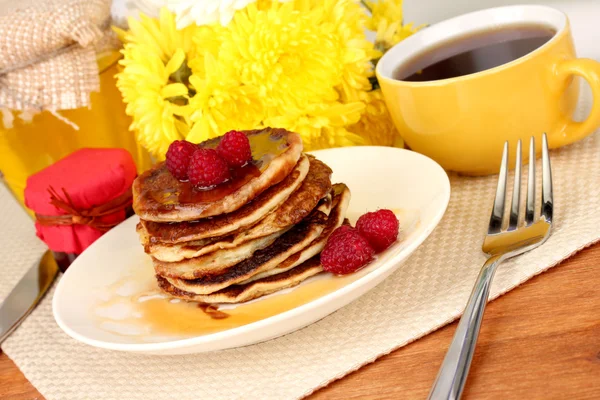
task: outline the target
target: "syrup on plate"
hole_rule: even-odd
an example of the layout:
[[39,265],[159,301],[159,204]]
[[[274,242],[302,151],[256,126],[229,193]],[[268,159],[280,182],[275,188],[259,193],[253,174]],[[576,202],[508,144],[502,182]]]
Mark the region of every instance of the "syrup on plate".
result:
[[340,277],[325,273],[313,277],[294,288],[287,289],[243,304],[216,306],[174,299],[159,291],[153,273],[153,267],[149,263],[135,269],[129,274],[106,289],[101,296],[104,299],[94,306],[92,312],[100,328],[111,333],[130,337],[140,342],[148,342],[181,339],[219,332],[242,326],[288,311],[332,292],[365,275],[361,272]]
[[[119,280],[107,288],[101,288],[98,294],[99,301],[93,306],[92,313],[99,327],[108,332],[122,336],[130,337],[134,342],[156,342],[182,339],[215,333],[235,328],[265,319],[296,308],[333,292],[359,279],[377,267],[377,259],[361,270],[345,276],[337,276],[327,273],[322,273],[308,279],[295,287],[287,289],[241,304],[205,305],[172,298],[159,290],[150,258],[144,258],[143,264],[135,266]],[[393,209],[400,221],[401,230],[398,240],[402,243],[420,224],[418,213],[409,210]],[[384,261],[389,255],[386,251],[376,257]],[[359,215],[349,214],[348,218],[354,224]]]

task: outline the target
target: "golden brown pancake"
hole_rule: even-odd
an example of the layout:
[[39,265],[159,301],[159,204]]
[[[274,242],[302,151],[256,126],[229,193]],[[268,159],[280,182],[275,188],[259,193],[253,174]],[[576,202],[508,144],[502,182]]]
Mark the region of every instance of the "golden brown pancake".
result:
[[[245,132],[249,139],[252,150],[253,162],[235,171],[231,179],[211,190],[198,190],[193,188],[189,182],[182,182],[171,175],[163,161],[139,176],[133,183],[133,207],[136,214],[143,220],[159,222],[171,222],[190,221],[232,212],[247,204],[267,189],[285,179],[295,166],[302,152],[302,141],[298,134],[282,129],[267,128]],[[209,148],[216,147],[222,137],[218,137],[202,143],[198,146]]]
[[264,236],[270,236],[277,232],[288,229],[305,218],[326,195],[331,192],[331,184],[330,180],[331,170],[328,166],[309,155],[310,167],[308,174],[299,188],[291,194],[287,200],[254,226],[237,234],[209,242],[204,241],[200,243],[184,243],[172,245],[166,245],[158,243],[146,245],[144,250],[160,261],[173,262],[196,257],[218,250],[230,249],[240,246],[249,241],[253,241]]
[[305,219],[276,240],[269,246],[254,253],[251,258],[245,260],[231,267],[224,269],[213,275],[207,275],[192,279],[179,279],[166,276],[167,280],[174,286],[184,291],[199,294],[208,294],[245,280],[256,274],[273,268],[293,254],[306,247],[321,234],[327,224],[327,217],[323,212],[316,210]]
[[305,179],[300,187],[294,192],[290,196],[283,204],[268,215],[255,226],[237,235],[236,240],[239,244],[248,240],[270,234],[298,223],[310,213],[326,194],[331,192],[332,187],[330,178],[332,171],[326,164],[309,155],[310,163],[310,169]]
[[[235,253],[237,249],[246,248],[246,243],[261,243],[260,239],[268,237],[275,238],[281,235],[291,228],[291,226],[281,227],[277,230],[272,227],[260,224],[255,228],[251,228],[251,231],[219,238],[209,239],[204,239],[194,242],[170,245],[157,244],[144,246],[146,253],[150,254],[155,260],[171,263],[204,256],[209,257],[217,257],[221,254],[225,255],[225,251],[230,249]],[[329,204],[332,200],[331,194],[329,194],[321,200],[318,207],[327,214],[332,206]],[[219,252],[219,255],[212,255],[213,252]],[[228,259],[233,259],[227,255],[226,255]]]
[[186,300],[208,303],[241,303],[297,285],[308,278],[317,274],[323,271],[320,261],[319,255],[316,256],[285,272],[278,274],[266,277],[244,284],[238,284],[230,286],[211,294],[201,295],[182,290],[174,286],[166,279],[158,275],[156,277],[160,288],[172,296],[178,298]]
[[[240,264],[245,260],[255,257],[259,250],[264,249],[271,244],[277,248],[295,248],[300,249],[304,247],[321,234],[326,224],[327,217],[332,207],[331,197],[320,203],[307,218],[283,235],[279,232],[247,242],[235,248],[220,250],[198,257],[183,260],[176,262],[165,262],[153,259],[154,266],[156,273],[169,278],[177,278],[177,285],[184,284],[201,279],[210,280],[214,277],[225,273],[233,266]],[[226,280],[220,279],[220,285]]]
[[165,276],[178,278],[193,279],[198,276],[217,273],[246,259],[251,257],[254,252],[270,245],[285,232],[276,232],[276,233],[247,242],[235,248],[219,250],[201,256],[174,262],[163,261],[153,258],[155,272]]
[[[299,188],[309,171],[310,163],[307,156],[302,155],[292,172],[282,181],[266,190],[251,202],[245,205],[234,212],[196,221],[173,223],[162,223],[142,220],[138,232],[144,245],[186,243],[187,245],[202,246],[215,241],[224,236],[243,230],[250,226],[254,225],[270,212],[281,205],[295,190]],[[209,239],[204,242],[200,239]]]
[[331,233],[342,224],[349,225],[349,221],[344,218],[350,198],[350,190],[343,184],[336,184],[333,188],[335,193],[332,210],[328,218],[327,226],[318,238],[313,241],[308,247],[290,256],[276,267],[257,274],[246,280],[226,287],[213,293],[205,294],[199,294],[183,290],[175,286],[167,278],[156,275],[159,286],[164,291],[175,297],[187,300],[208,303],[239,303],[249,301],[297,285],[303,281],[323,271],[319,255]]
[[319,237],[313,241],[310,245],[289,257],[274,268],[257,274],[238,284],[243,284],[269,276],[279,274],[295,267],[318,254],[322,251],[329,237],[334,230],[343,224],[349,225],[349,221],[344,218],[350,199],[350,192],[346,185],[342,184],[335,184],[334,189],[335,193],[333,207],[328,217],[327,225]]

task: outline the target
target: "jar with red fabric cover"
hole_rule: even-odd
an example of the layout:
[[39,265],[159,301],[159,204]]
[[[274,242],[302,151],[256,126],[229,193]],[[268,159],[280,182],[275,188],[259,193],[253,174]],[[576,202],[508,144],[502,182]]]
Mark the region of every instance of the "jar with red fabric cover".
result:
[[104,233],[124,220],[132,214],[131,207],[132,201],[131,186],[137,174],[136,166],[130,153],[123,149],[84,148],[74,152],[62,159],[28,178],[25,190],[25,203],[35,214],[36,234],[52,251],[63,272],[73,260]]

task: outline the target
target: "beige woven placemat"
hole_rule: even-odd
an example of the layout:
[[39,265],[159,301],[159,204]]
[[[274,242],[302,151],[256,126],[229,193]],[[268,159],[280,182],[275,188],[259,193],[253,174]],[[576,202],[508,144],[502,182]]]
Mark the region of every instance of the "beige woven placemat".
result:
[[[496,177],[474,178],[452,177],[452,196],[446,215],[434,233],[397,272],[368,294],[328,317],[300,331],[257,345],[213,353],[182,356],[147,356],[101,350],[76,342],[61,331],[53,320],[50,294],[2,347],[37,389],[49,400],[90,399],[144,399],[287,399],[300,398],[329,383],[457,318],[463,309],[484,256],[480,250],[482,235],[486,228],[496,181]],[[600,238],[600,132],[582,142],[552,152],[555,193],[555,228],[546,245],[502,265],[497,274],[492,290],[493,299]],[[32,223],[4,189],[0,189],[0,300],[8,293],[25,271],[44,252],[44,247],[34,236]]]

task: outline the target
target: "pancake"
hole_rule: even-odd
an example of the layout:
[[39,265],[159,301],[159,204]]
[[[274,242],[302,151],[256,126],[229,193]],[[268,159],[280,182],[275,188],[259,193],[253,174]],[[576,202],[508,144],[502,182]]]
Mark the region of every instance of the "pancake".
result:
[[[155,252],[165,249],[169,251],[177,246],[183,246],[204,247],[220,241],[232,241],[236,235],[227,235],[219,237],[210,237],[201,239],[179,244],[172,244],[168,243],[164,244],[158,243],[152,243],[152,239],[144,226],[144,221],[140,221],[136,226],[136,230],[140,238],[140,241],[144,247],[145,252],[153,256]],[[149,222],[152,224],[159,224],[154,222]],[[165,225],[176,225],[167,223]]]
[[[233,266],[246,260],[255,258],[255,252],[273,244],[279,243],[278,248],[288,244],[297,245],[310,238],[306,245],[321,234],[326,224],[327,217],[331,211],[332,203],[331,199],[324,199],[306,219],[288,232],[276,232],[271,235],[252,240],[234,248],[220,250],[198,257],[183,260],[176,262],[164,262],[153,258],[155,273],[170,278],[179,278],[178,281],[206,279],[211,279],[216,276],[225,273]],[[292,239],[297,242],[293,244]]]
[[[166,255],[162,253],[163,259],[153,258],[154,266],[156,273],[173,277],[186,277],[190,279],[200,275],[211,274],[236,264],[252,256],[255,251],[266,247],[273,243],[278,237],[286,232],[282,231],[270,235],[252,240],[234,248],[218,249],[212,252],[204,254],[200,256],[193,256],[193,249],[186,252],[174,252]],[[184,255],[192,255],[192,257],[184,257]]]
[[323,269],[320,263],[320,258],[318,255],[285,272],[278,274],[262,278],[249,283],[232,285],[214,293],[205,295],[201,295],[189,292],[179,289],[171,284],[167,279],[157,275],[158,286],[164,291],[174,297],[186,300],[208,303],[239,303],[248,301],[257,298],[288,288],[295,286],[310,277],[321,273]]
[[[171,175],[163,161],[136,178],[132,186],[134,211],[143,220],[159,222],[171,222],[190,221],[232,212],[247,204],[267,189],[285,179],[297,163],[302,152],[302,142],[299,135],[284,129],[264,128],[264,129],[245,132],[249,139],[252,151],[253,161],[235,172],[233,178],[211,190],[195,190],[189,182],[182,182]],[[213,148],[217,146],[222,136],[199,144],[200,147]]]
[[308,174],[299,189],[292,193],[290,196],[283,204],[268,215],[255,226],[248,230],[238,234],[235,240],[239,243],[259,237],[264,236],[296,224],[306,217],[326,194],[330,192],[332,187],[330,178],[332,171],[326,164],[309,155],[310,167]]
[[192,279],[179,279],[165,276],[169,283],[181,290],[197,294],[206,294],[215,292],[233,284],[244,281],[254,275],[273,268],[293,254],[310,245],[323,231],[327,223],[327,215],[321,211],[315,210],[305,219],[276,240],[269,246],[254,253],[252,257],[217,273]]
[[318,238],[314,240],[311,244],[302,250],[292,255],[278,265],[274,268],[257,274],[239,284],[243,284],[269,276],[279,274],[289,270],[303,263],[318,254],[322,251],[329,237],[334,230],[343,224],[349,225],[349,221],[345,217],[346,212],[350,199],[350,192],[346,185],[342,184],[337,184],[333,186],[336,193],[332,210],[328,218],[326,227]]
[[286,201],[253,227],[236,235],[209,242],[174,244],[176,245],[152,244],[145,246],[146,251],[158,260],[170,262],[196,257],[221,249],[234,248],[252,240],[271,235],[295,225],[307,216],[326,195],[331,192],[332,185],[330,180],[331,170],[328,166],[310,155],[310,168],[308,174],[299,188],[291,194]]
[[[256,235],[249,234],[231,235],[224,237],[212,239],[203,239],[199,241],[181,244],[169,245],[154,244],[145,246],[145,251],[158,261],[169,262],[176,262],[203,256],[210,253],[243,247],[247,243],[259,243],[260,239],[267,236],[270,237],[279,234],[277,237],[289,230],[292,226],[287,226],[280,229],[263,230],[264,234]],[[332,196],[329,194],[318,203],[321,211],[328,214],[331,207]],[[252,229],[256,232],[262,232],[257,230]]]
[[[234,212],[196,221],[175,223],[163,223],[141,220],[138,232],[144,245],[161,244],[171,244],[197,241],[192,245],[203,246],[221,237],[254,225],[270,212],[279,206],[301,185],[308,173],[310,165],[308,156],[302,155],[292,172],[282,181],[263,192],[251,202],[245,205]],[[200,242],[207,237],[209,241]]]
[[325,228],[319,237],[312,242],[308,247],[290,256],[275,268],[259,273],[244,281],[234,284],[212,293],[206,294],[198,294],[182,290],[174,285],[167,279],[157,275],[157,281],[162,290],[177,298],[193,301],[208,303],[240,303],[252,300],[297,285],[306,279],[322,272],[319,255],[324,247],[329,236],[336,228],[343,224],[349,224],[348,220],[344,218],[350,199],[350,190],[343,184],[333,185],[335,194],[332,209]]

